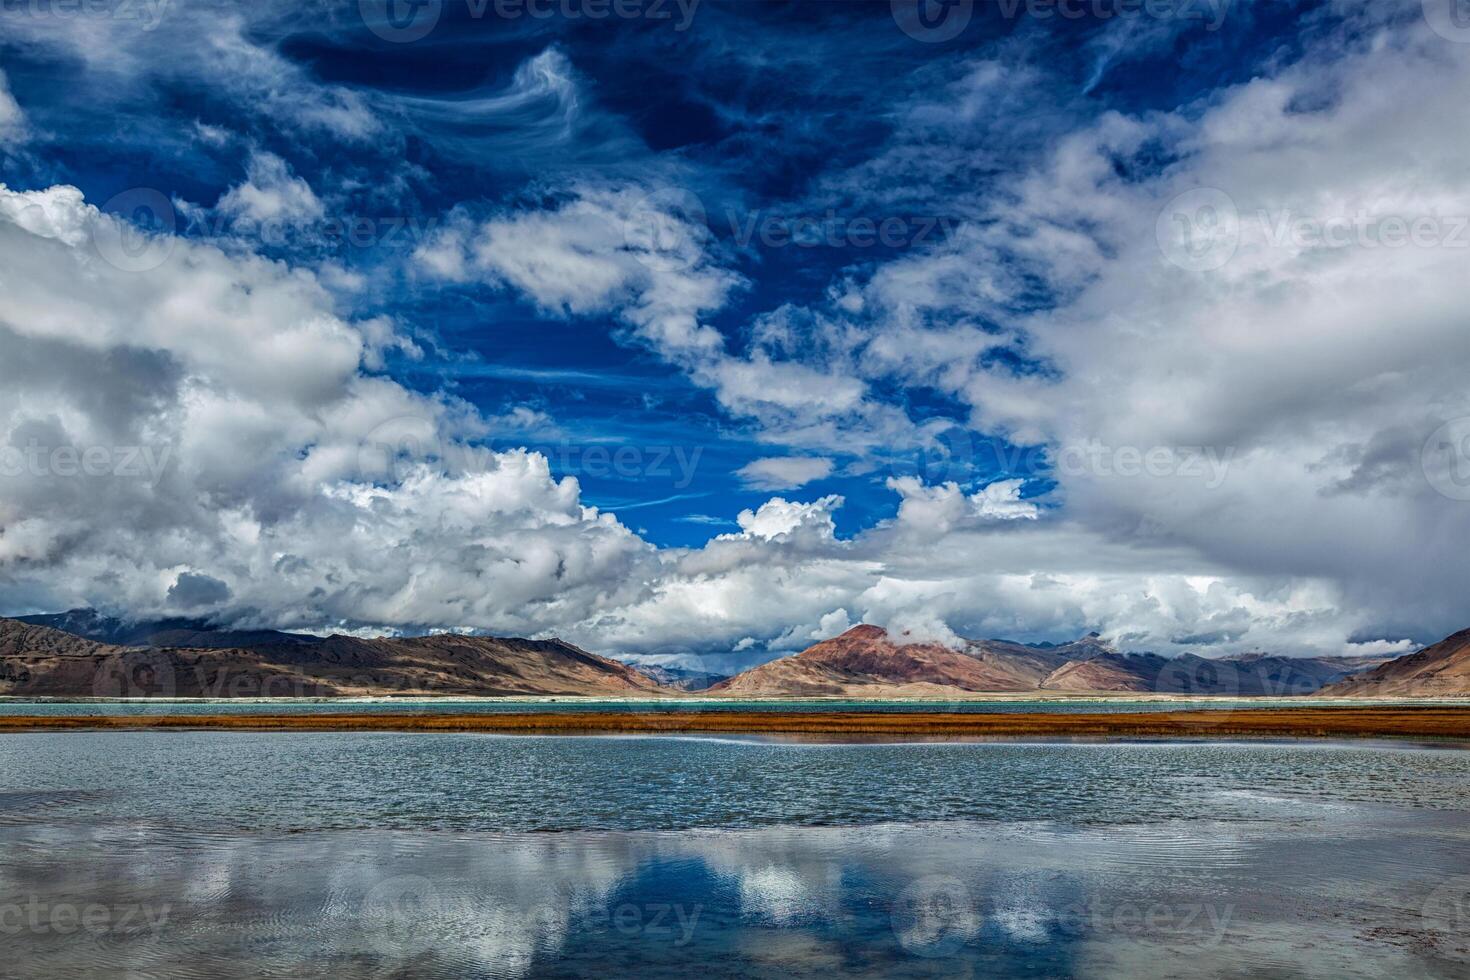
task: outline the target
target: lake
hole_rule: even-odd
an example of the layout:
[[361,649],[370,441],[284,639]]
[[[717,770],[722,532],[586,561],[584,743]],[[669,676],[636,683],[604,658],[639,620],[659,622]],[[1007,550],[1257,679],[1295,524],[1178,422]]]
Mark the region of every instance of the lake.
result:
[[1021,696],[1005,698],[980,697],[952,700],[822,698],[818,699],[740,699],[711,697],[599,699],[567,697],[489,697],[485,698],[407,697],[382,698],[62,699],[0,697],[0,713],[37,716],[187,714],[359,713],[488,714],[534,711],[555,713],[660,712],[846,712],[920,713],[938,711],[965,713],[1122,713],[1189,710],[1299,709],[1305,707],[1352,706],[1465,706],[1465,699],[1343,699],[1291,697],[1273,698],[1184,697],[1139,699],[1127,697],[1056,697]]
[[1470,972],[1470,752],[1451,746],[1402,743],[802,743],[747,738],[502,736],[462,734],[179,732],[35,733],[0,737],[0,933],[5,933],[3,975],[463,977],[1110,976],[1464,977]]

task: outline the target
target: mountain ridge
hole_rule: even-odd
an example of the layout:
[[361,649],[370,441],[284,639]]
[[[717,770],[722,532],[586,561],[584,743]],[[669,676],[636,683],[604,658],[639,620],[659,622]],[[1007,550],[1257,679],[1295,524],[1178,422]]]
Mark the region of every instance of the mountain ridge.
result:
[[1291,658],[1258,653],[1210,659],[1191,654],[1168,658],[1149,653],[1121,653],[1095,632],[1065,644],[1027,645],[1005,640],[967,640],[958,648],[932,642],[896,642],[885,630],[865,623],[791,656],[765,663],[711,687],[710,693],[729,696],[939,696],[946,692],[1021,693],[1025,692],[1205,694],[1221,696],[1306,695],[1355,672],[1378,666],[1384,658],[1368,657]]
[[76,697],[325,697],[385,695],[476,695],[659,696],[659,685],[622,662],[601,657],[562,641],[441,634],[409,638],[364,639],[339,634],[309,641],[300,638],[248,647],[122,646],[102,643],[53,628],[0,618],[0,695]]
[[0,695],[101,696],[178,696],[187,697],[429,695],[490,696],[543,695],[636,697],[696,693],[719,697],[855,696],[940,698],[963,693],[1190,694],[1221,696],[1456,696],[1470,694],[1470,629],[1404,657],[1286,657],[1258,652],[1215,658],[1120,652],[1095,631],[1068,643],[1026,644],[1011,640],[966,640],[957,646],[892,636],[884,628],[864,623],[799,652],[724,678],[677,666],[637,664],[600,656],[560,640],[492,637],[452,633],[370,639],[340,634],[320,636],[265,629],[226,629],[201,620],[173,619],[133,623],[86,609],[0,620]]
[[1419,697],[1456,696],[1470,695],[1470,629],[1466,629],[1411,654],[1384,663],[1368,671],[1332,684],[1319,692],[1324,696],[1349,697],[1402,696]]

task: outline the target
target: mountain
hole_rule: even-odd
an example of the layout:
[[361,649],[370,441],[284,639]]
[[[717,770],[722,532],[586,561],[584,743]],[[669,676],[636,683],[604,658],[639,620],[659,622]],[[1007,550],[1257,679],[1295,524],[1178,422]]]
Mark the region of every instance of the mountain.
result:
[[1464,630],[1419,651],[1382,664],[1373,669],[1323,688],[1319,693],[1324,696],[1347,697],[1443,697],[1470,696],[1470,630]]
[[361,639],[344,636],[317,638],[282,634],[289,639],[247,647],[128,647],[101,643],[61,631],[14,620],[0,619],[0,695],[168,697],[349,696],[384,695],[544,695],[631,696],[656,695],[659,689],[653,681],[624,664],[600,657],[558,640],[534,640],[444,634],[413,638]]
[[1097,691],[1103,692],[1124,691],[1225,696],[1298,696],[1314,693],[1324,686],[1382,663],[1383,657],[1337,657],[1293,658],[1256,653],[1220,658],[1206,658],[1188,653],[1171,659],[1152,654],[1125,654],[1107,653],[1088,660],[1070,662],[1041,682],[1041,689],[1076,692]]
[[1023,692],[1027,691],[1172,693],[1241,696],[1309,694],[1348,675],[1379,665],[1381,658],[1293,658],[1255,654],[1213,659],[1187,654],[1177,658],[1118,652],[1095,633],[1068,644],[1031,646],[1002,640],[967,641],[959,650],[936,643],[896,643],[882,628],[863,625],[790,657],[767,663],[711,687],[710,693],[734,696],[941,696],[958,692]]
[[652,680],[661,687],[684,692],[695,692],[705,690],[714,684],[729,679],[727,675],[712,674],[708,672],[674,666],[647,664],[631,664],[632,669]]
[[0,621],[0,695],[224,697],[386,695],[522,695],[651,696],[678,691],[740,697],[797,696],[944,697],[964,692],[1160,693],[1244,696],[1340,693],[1347,695],[1468,693],[1470,630],[1414,655],[1386,664],[1382,658],[1288,658],[1257,653],[1223,658],[1120,653],[1095,633],[1067,644],[1027,645],[1005,640],[967,641],[958,649],[935,643],[906,642],[875,626],[859,626],[799,653],[725,679],[678,667],[626,664],[593,655],[564,642],[442,634],[413,638],[362,639],[341,635],[326,637],[265,630],[221,630],[204,621],[178,619],[131,623],[83,609],[67,613]]
[[1076,655],[1095,648],[1093,636],[1076,644],[1043,648],[1002,641],[971,642],[960,651],[937,643],[895,643],[881,627],[862,625],[792,656],[762,665],[710,687],[711,694],[738,696],[862,695],[867,696],[940,696],[956,690],[1002,692],[1035,690],[1040,681]]
[[1069,661],[1040,681],[1039,688],[1046,690],[1078,692],[1095,691],[1124,691],[1151,692],[1155,689],[1166,658],[1150,655],[1123,655],[1107,653],[1090,658]]
[[132,621],[104,615],[95,609],[81,608],[62,613],[15,617],[18,622],[56,629],[98,642],[120,646],[181,646],[206,648],[247,647],[277,643],[318,641],[319,637],[268,630],[226,630],[218,628],[206,620],[175,617],[157,620]]

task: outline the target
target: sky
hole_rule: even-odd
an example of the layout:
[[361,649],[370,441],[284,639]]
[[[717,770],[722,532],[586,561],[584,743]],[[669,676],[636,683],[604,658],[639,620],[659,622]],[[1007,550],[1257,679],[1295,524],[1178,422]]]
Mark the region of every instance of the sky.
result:
[[1470,263],[1470,25],[1452,0],[1344,3],[1285,0],[716,2],[712,0],[265,0],[247,5],[169,0],[6,0],[0,4],[0,615],[91,606],[132,617],[185,615],[242,625],[384,633],[452,629],[565,638],[597,652],[726,670],[787,654],[863,621],[949,644],[971,636],[1061,643],[1096,629],[1121,648],[1162,653],[1398,654],[1470,625],[1470,318],[1464,298]]

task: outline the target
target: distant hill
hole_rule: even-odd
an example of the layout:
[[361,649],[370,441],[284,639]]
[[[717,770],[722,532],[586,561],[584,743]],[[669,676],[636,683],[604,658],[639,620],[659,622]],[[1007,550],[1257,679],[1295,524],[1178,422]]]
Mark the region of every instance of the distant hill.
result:
[[696,692],[705,690],[712,685],[728,679],[728,675],[718,674],[687,668],[663,665],[643,664],[631,664],[632,669],[649,678],[661,687],[684,692]]
[[16,620],[0,619],[0,695],[165,697],[352,696],[381,695],[552,695],[629,696],[656,695],[660,689],[653,681],[624,664],[594,655],[559,640],[535,640],[443,634],[416,638],[361,639],[344,636],[319,638],[280,634],[287,639],[245,647],[165,646],[131,647],[101,643],[69,633]]
[[317,642],[320,637],[269,630],[230,630],[218,628],[207,620],[177,617],[155,620],[131,621],[105,615],[93,609],[83,608],[61,613],[16,617],[17,621],[32,625],[49,627],[102,643],[123,646],[181,646],[207,648],[243,647],[292,642]]
[[738,696],[837,695],[860,693],[869,696],[941,696],[945,691],[1014,692],[1036,690],[1040,681],[1071,659],[1097,649],[1094,636],[1070,645],[1042,648],[1000,641],[973,642],[961,651],[936,643],[895,643],[881,627],[862,625],[795,655],[761,665],[711,687],[711,693]]
[[1191,654],[1168,658],[1152,654],[1123,654],[1109,653],[1087,660],[1069,662],[1040,684],[1043,690],[1074,691],[1123,691],[1230,696],[1299,696],[1314,693],[1325,685],[1384,662],[1382,657],[1339,657],[1293,658],[1255,653],[1221,658],[1206,658]]
[[1447,697],[1470,696],[1470,630],[1464,630],[1417,652],[1382,664],[1373,669],[1325,687],[1319,693],[1324,696],[1349,697],[1399,696],[1404,697]]
[[0,695],[243,697],[247,696],[514,695],[656,696],[675,691],[731,697],[803,696],[944,697],[964,693],[1155,693],[1242,696],[1314,694],[1440,696],[1470,693],[1470,630],[1400,660],[1341,657],[1293,658],[1258,653],[1219,658],[1119,652],[1095,633],[1066,644],[1029,645],[1005,640],[970,640],[958,648],[891,637],[883,628],[866,625],[727,679],[680,667],[623,664],[560,641],[439,634],[427,637],[370,639],[219,628],[200,620],[174,619],[132,623],[81,609],[66,613],[0,621]]
[[1094,633],[1068,644],[1031,646],[1002,640],[967,641],[958,649],[936,643],[898,643],[881,628],[864,624],[792,656],[764,664],[711,687],[710,693],[732,696],[943,696],[947,693],[1052,691],[1078,693],[1167,693],[1247,696],[1311,694],[1327,684],[1382,663],[1382,658],[1293,658],[1256,654],[1214,659],[1188,655],[1171,659],[1151,654],[1120,654]]

